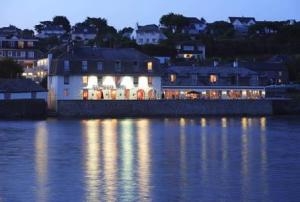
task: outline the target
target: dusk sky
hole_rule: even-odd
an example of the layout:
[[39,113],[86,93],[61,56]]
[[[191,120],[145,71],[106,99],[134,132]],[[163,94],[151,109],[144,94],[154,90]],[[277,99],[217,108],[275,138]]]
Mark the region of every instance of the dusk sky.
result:
[[300,4],[300,0],[184,0],[109,0],[105,1],[101,0],[86,0],[82,1],[66,0],[11,0],[2,2],[0,16],[0,26],[7,26],[11,24],[15,25],[21,28],[31,28],[40,21],[49,20],[56,15],[63,15],[68,17],[72,24],[82,21],[88,16],[93,17],[103,17],[107,19],[109,23],[119,29],[125,26],[134,26],[138,21],[140,25],[154,23],[157,24],[161,15],[171,12],[180,13],[186,16],[204,17],[209,22],[220,20],[227,20],[229,16],[254,16],[258,20],[273,20],[300,19],[300,11],[299,13]]

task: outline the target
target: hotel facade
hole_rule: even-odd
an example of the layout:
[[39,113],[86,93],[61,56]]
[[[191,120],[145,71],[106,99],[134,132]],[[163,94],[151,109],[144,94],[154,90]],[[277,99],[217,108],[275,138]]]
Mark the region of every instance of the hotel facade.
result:
[[55,109],[58,100],[138,100],[161,99],[161,73],[159,61],[136,50],[132,49],[122,49],[100,48],[87,47],[69,48],[61,55],[57,57],[53,55],[48,55],[49,64],[48,89],[49,93],[48,100],[49,109]]

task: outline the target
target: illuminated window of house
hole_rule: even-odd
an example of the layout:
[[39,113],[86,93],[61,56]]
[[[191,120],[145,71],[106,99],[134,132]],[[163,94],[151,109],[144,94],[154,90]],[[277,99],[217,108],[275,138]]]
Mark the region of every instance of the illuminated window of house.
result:
[[83,95],[83,100],[88,100],[88,91],[89,90],[85,89],[83,91],[82,97]]
[[121,61],[116,61],[115,64],[115,71],[120,72],[121,70]]
[[64,76],[64,84],[67,85],[69,84],[69,76]]
[[69,96],[69,89],[65,88],[67,89],[64,89],[64,95],[65,97]]
[[30,42],[27,42],[27,46],[29,47],[33,47],[34,45],[34,43],[32,41],[28,41]]
[[210,83],[216,83],[217,81],[217,75],[212,74],[211,76],[210,74]]
[[64,63],[64,71],[66,71],[66,72],[70,70],[70,65],[68,60],[65,60]]
[[147,62],[147,68],[149,72],[153,70],[153,63],[151,62]]
[[89,84],[88,83],[88,76],[83,76],[82,79],[82,83],[85,85]]
[[152,85],[153,81],[153,78],[152,77],[148,77],[148,85]]
[[19,48],[23,49],[24,47],[24,41],[18,41],[18,48]]
[[86,61],[82,61],[82,71],[86,72],[88,68],[88,62]]
[[175,74],[171,74],[170,76],[170,80],[172,83],[176,82],[176,75]]
[[184,58],[188,59],[192,58],[193,55],[191,54],[184,54]]

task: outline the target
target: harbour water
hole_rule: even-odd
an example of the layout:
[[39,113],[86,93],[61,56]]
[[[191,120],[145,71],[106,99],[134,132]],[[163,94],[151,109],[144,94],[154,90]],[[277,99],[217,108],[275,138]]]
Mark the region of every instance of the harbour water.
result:
[[39,201],[150,201],[300,201],[300,117],[257,117],[205,118],[158,119],[116,119],[82,120],[61,120],[51,119],[44,121],[0,121],[0,202]]

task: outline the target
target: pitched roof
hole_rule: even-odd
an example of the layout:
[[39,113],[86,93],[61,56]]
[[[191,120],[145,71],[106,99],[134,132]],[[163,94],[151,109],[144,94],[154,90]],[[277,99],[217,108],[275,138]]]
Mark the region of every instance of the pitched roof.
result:
[[29,79],[0,79],[0,92],[3,93],[13,93],[32,92],[48,92],[44,88],[37,84],[33,81]]
[[231,23],[232,23],[237,20],[238,20],[242,23],[249,23],[252,19],[255,23],[256,21],[254,17],[229,17]]
[[283,64],[285,63],[275,62],[242,62],[239,64],[250,69],[254,71],[260,72],[261,71],[287,71],[287,67]]
[[197,24],[199,23],[202,24],[200,23],[204,24],[207,22],[202,18],[203,19],[199,19],[195,17],[186,17],[186,18],[189,22],[189,23],[193,24]]
[[[50,70],[50,75],[63,75],[67,72],[64,71],[64,61],[68,60],[70,64],[70,69],[69,74],[72,75],[95,74],[139,74],[143,73],[148,74],[147,66],[147,62],[153,62],[153,69],[152,74],[160,74],[159,60],[144,54],[132,48],[107,48],[85,47],[74,47],[73,50],[69,48],[70,50],[69,52],[64,49],[64,50],[60,52],[60,56],[56,57],[53,57]],[[85,73],[82,69],[82,61],[88,61],[88,69]],[[116,62],[121,62],[121,71],[116,70],[115,66]],[[99,71],[97,68],[97,62],[102,62],[103,70]],[[137,63],[136,65],[138,69],[134,69],[134,64]]]
[[149,24],[151,25],[139,26],[138,27],[137,32],[160,32],[160,30],[158,26],[154,24]]
[[184,66],[172,66],[167,69],[167,73],[175,73],[179,75],[188,74],[206,74],[204,75],[215,74],[228,75],[232,74],[249,75],[255,74],[257,73],[247,68],[239,67],[239,68],[227,66],[210,67],[206,67]]

